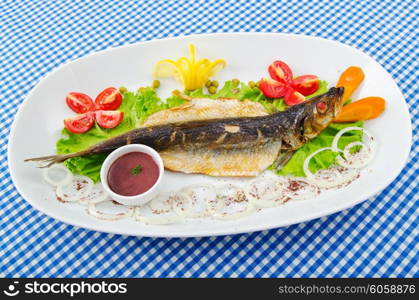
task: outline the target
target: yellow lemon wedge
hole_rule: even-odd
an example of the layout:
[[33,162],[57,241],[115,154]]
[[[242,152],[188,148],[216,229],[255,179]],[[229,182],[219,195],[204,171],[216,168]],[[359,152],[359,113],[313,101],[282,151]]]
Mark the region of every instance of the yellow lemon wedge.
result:
[[222,59],[218,59],[212,62],[205,58],[198,60],[196,58],[194,44],[189,44],[189,58],[182,57],[175,61],[174,60],[166,59],[160,61],[155,65],[153,75],[155,79],[162,78],[172,77],[183,85],[186,90],[194,90],[203,87],[210,77],[214,76],[216,74],[226,66],[226,62]]

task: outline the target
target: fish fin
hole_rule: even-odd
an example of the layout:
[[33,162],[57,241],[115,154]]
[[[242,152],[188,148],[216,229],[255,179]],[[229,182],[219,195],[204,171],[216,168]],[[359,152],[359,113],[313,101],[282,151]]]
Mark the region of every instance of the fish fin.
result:
[[295,150],[291,150],[289,151],[284,151],[280,152],[272,165],[274,169],[279,171],[280,170],[287,164],[294,154],[295,152]]
[[275,159],[281,146],[281,142],[270,142],[255,147],[245,148],[234,148],[230,149],[223,147],[212,149],[208,148],[184,149],[179,148],[167,150],[159,152],[163,160],[165,167],[169,170],[187,173],[198,173],[213,176],[232,176],[251,177],[256,176],[270,166]]
[[84,151],[80,151],[82,152],[77,152],[68,154],[60,155],[52,155],[48,156],[40,157],[26,159],[23,161],[27,162],[32,161],[36,162],[45,163],[45,164],[40,166],[40,168],[47,168],[56,163],[60,163],[70,158],[84,155],[87,153]]

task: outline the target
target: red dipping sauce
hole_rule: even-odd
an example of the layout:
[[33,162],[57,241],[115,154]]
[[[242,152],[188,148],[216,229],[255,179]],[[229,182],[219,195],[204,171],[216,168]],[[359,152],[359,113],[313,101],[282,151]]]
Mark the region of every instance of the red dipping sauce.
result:
[[107,177],[108,185],[112,191],[120,195],[127,196],[135,196],[146,192],[156,183],[159,177],[159,167],[150,155],[142,152],[132,152],[123,155],[114,161],[109,169]]

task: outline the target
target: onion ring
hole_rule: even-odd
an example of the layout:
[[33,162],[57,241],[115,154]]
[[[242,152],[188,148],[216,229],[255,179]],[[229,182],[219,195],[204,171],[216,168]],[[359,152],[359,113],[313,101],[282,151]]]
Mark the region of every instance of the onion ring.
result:
[[[191,201],[188,195],[182,192],[168,192],[166,193],[161,193],[151,200],[148,204],[150,208],[154,214],[159,214],[173,212],[180,215],[186,215],[190,211],[191,207]],[[181,208],[183,200],[186,200],[188,204],[185,211],[185,209]]]
[[[369,164],[374,157],[375,152],[375,148],[370,147],[365,151],[365,144],[361,142],[353,142],[344,147],[343,154],[344,158],[340,156],[337,157],[337,162],[342,166],[349,168],[353,168],[360,169],[364,167]],[[354,154],[351,154],[350,151],[354,146],[360,146],[362,147],[360,151]]]
[[[173,211],[178,215],[185,217],[191,212],[192,208],[192,199],[185,193],[181,191],[174,194],[172,199]],[[186,209],[183,204],[185,201],[185,199],[187,204]]]
[[[72,174],[71,173],[64,165],[60,164],[54,164],[48,168],[44,168],[42,171],[42,175],[45,181],[51,185],[55,186],[64,185],[70,182],[72,178]],[[59,170],[64,172],[65,174],[63,179],[59,180],[54,180],[51,176],[51,172],[55,171],[53,170]]]
[[114,214],[106,213],[98,209],[97,206],[99,204],[108,202],[113,203],[112,201],[106,200],[108,201],[104,201],[97,203],[89,203],[87,207],[87,213],[90,215],[102,220],[111,221],[121,220],[132,216],[134,212],[134,208],[129,206],[123,206],[126,207],[126,211]]
[[176,214],[167,216],[147,216],[142,213],[142,210],[146,209],[147,206],[142,206],[140,207],[136,207],[134,214],[134,217],[136,221],[142,222],[147,224],[156,225],[164,225],[182,221],[184,220],[184,216]]
[[79,201],[81,204],[85,204],[98,203],[108,200],[109,196],[104,189],[102,184],[100,183],[96,183],[92,188],[89,193],[86,193],[81,196]]
[[[312,158],[319,153],[326,150],[333,151],[332,147],[326,147],[317,150],[310,154],[305,160],[303,164],[303,170],[307,177],[307,180],[321,188],[330,188],[335,187],[348,182],[354,179],[358,175],[358,171],[352,169],[353,171],[348,170],[347,174],[344,174],[337,169],[333,169],[331,168],[323,170],[319,170],[314,175],[309,169],[309,163]],[[331,172],[331,174],[327,174],[327,172]]]
[[[76,202],[80,201],[81,196],[90,193],[93,187],[93,181],[88,177],[84,176],[80,176],[76,175],[78,176],[73,176],[71,181],[67,184],[63,185],[58,185],[56,189],[56,195],[64,202]],[[75,190],[75,195],[70,195],[65,193],[64,190],[66,187],[70,187],[70,184],[73,191],[74,192]]]
[[[247,198],[245,193],[241,189],[236,186],[232,185],[224,185],[226,186],[219,187],[216,191],[216,198],[211,200],[207,201],[207,208],[211,216],[216,219],[223,220],[234,220],[242,217],[247,215],[252,212],[254,208],[251,201]],[[223,212],[219,211],[224,208],[228,205],[232,203],[238,203],[244,201],[247,203],[244,209],[231,213]],[[233,196],[228,196],[227,194],[233,192]],[[227,199],[229,203],[225,204]],[[245,200],[241,200],[242,197]],[[214,203],[210,203],[213,201]]]
[[[359,169],[364,167],[371,162],[373,158],[375,153],[376,145],[375,141],[372,135],[368,131],[363,128],[359,127],[346,127],[338,132],[334,138],[332,142],[332,151],[337,152],[342,152],[344,157],[344,158],[338,156],[337,159],[338,164],[347,168],[355,168]],[[365,150],[366,144],[363,142],[353,142],[349,144],[342,150],[338,148],[338,142],[342,135],[349,131],[357,131],[355,130],[363,131],[364,134],[368,136],[369,140],[368,147],[368,151]],[[350,149],[355,146],[362,146],[361,152],[354,155],[350,153]]]
[[[284,191],[287,197],[288,197],[292,200],[296,200],[299,201],[308,199],[318,195],[320,191],[319,187],[314,184],[303,178],[299,178],[289,177],[288,180],[288,185]],[[293,182],[301,182],[306,186],[303,188],[301,188],[301,183],[298,187],[293,187]]]
[[[205,217],[209,215],[207,209],[206,204],[209,199],[214,199],[216,196],[213,186],[208,184],[196,184],[184,188],[180,191],[188,195],[189,199],[190,197],[191,205],[190,210],[186,214],[186,216],[192,218]],[[203,208],[197,211],[196,208],[199,204],[203,204]]]
[[[163,225],[183,221],[186,215],[191,209],[191,201],[189,197],[185,193],[179,192],[166,192],[158,195],[147,204],[143,206],[137,207],[134,214],[135,220],[148,224],[159,225]],[[179,204],[185,200],[188,204],[185,210]],[[146,210],[150,210],[149,211],[147,216]]]
[[280,180],[270,178],[272,179],[261,179],[253,181],[249,185],[245,190],[246,195],[252,203],[254,205],[258,207],[264,208],[268,208],[276,206],[282,204],[284,199],[283,194],[284,187],[284,183]]

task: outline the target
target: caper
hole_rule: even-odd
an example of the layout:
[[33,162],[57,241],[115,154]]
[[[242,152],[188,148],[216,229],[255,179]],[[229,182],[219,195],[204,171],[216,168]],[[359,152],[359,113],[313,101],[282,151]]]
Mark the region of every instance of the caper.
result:
[[248,85],[250,88],[254,88],[256,85],[257,84],[253,81],[249,81],[248,84]]
[[205,83],[205,87],[209,88],[212,84],[212,82],[213,81],[209,80]]
[[215,80],[211,82],[211,86],[218,88],[219,86],[219,85],[218,81]]
[[122,93],[126,93],[128,91],[126,87],[121,86],[119,89],[119,92]]
[[155,90],[156,89],[160,87],[160,81],[158,80],[154,80],[152,84],[152,86]]
[[208,92],[211,94],[215,94],[217,92],[217,88],[215,86],[211,86],[208,88]]

